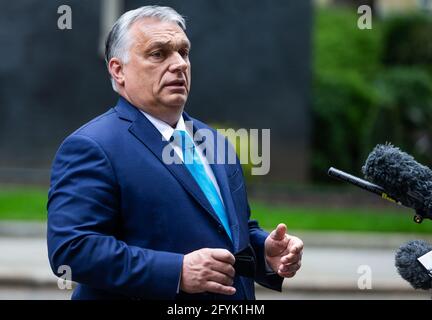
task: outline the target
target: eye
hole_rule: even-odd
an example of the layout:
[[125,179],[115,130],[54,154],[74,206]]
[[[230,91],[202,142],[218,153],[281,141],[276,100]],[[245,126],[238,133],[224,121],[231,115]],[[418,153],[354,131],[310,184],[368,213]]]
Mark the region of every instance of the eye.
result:
[[178,51],[180,55],[184,58],[187,58],[189,55],[189,49],[181,49]]
[[163,58],[164,56],[163,52],[161,50],[157,50],[150,53],[150,55],[151,57],[159,59]]

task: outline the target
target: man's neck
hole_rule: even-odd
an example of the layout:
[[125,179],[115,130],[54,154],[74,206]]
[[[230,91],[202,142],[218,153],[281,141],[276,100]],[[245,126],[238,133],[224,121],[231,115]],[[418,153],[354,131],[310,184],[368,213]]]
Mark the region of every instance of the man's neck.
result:
[[135,104],[127,97],[123,96],[128,102],[137,108],[154,117],[168,124],[173,128],[176,128],[177,123],[181,116],[183,111],[183,106],[177,109],[173,107],[158,106],[154,107],[143,106]]

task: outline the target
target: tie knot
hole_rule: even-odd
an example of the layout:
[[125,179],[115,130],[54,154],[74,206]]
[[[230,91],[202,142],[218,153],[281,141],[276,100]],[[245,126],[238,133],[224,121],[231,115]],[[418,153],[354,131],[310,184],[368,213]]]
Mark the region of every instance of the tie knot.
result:
[[182,146],[182,149],[190,149],[194,148],[194,144],[192,139],[186,131],[182,130],[175,130],[172,136],[173,141],[179,145]]

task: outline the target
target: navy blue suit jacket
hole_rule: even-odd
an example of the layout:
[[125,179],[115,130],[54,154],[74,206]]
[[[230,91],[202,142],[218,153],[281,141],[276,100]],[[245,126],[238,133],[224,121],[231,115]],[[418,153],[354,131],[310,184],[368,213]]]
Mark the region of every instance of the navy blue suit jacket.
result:
[[[268,234],[261,229],[256,221],[250,220],[250,213],[242,170],[239,163],[231,164],[212,164],[211,167],[218,183],[229,218],[233,241],[228,236],[204,194],[183,164],[166,165],[162,160],[162,151],[167,142],[162,140],[161,134],[142,113],[121,97],[116,106],[88,123],[66,138],[60,147],[53,162],[50,188],[48,196],[48,231],[47,238],[49,258],[52,269],[56,274],[60,265],[69,265],[72,271],[72,280],[79,283],[72,297],[78,299],[114,299],[121,298],[146,299],[255,299],[253,279],[236,276],[234,282],[237,292],[233,297],[207,293],[190,295],[183,292],[177,293],[184,254],[203,248],[223,248],[235,253],[251,244],[258,259],[256,281],[262,285],[280,291],[283,279],[275,274],[266,274],[264,260],[264,241]],[[184,113],[184,119],[193,121],[194,130],[210,127]]]

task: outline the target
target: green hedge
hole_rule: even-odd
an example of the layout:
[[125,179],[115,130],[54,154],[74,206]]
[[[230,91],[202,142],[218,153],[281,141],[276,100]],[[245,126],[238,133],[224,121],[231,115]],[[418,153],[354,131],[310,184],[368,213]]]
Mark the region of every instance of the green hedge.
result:
[[[432,19],[421,16],[393,17],[380,22],[375,18],[372,30],[361,30],[357,28],[358,15],[350,9],[317,9],[314,31],[314,61],[312,111],[313,109],[312,175],[315,180],[330,181],[325,174],[329,166],[333,166],[359,175],[361,167],[372,148],[379,143],[391,142],[412,154],[420,161],[426,164],[432,164],[432,78],[431,74],[432,48],[432,41],[425,38],[425,32],[432,29]],[[406,29],[411,31],[400,32],[401,26]],[[412,57],[406,54],[411,51]]]

